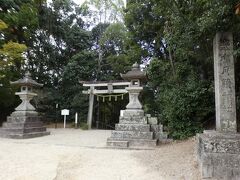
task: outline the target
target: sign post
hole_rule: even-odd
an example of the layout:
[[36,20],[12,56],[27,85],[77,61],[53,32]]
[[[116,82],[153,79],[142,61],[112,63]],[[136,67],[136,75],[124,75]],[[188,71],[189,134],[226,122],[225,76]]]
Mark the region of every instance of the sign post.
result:
[[61,111],[61,115],[65,116],[64,117],[64,130],[66,127],[66,116],[69,115],[69,110],[68,109],[64,109],[62,110]]

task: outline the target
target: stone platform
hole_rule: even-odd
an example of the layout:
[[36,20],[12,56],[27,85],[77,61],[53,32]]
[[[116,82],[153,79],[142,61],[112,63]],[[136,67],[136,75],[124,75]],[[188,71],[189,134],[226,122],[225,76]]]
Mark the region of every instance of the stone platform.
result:
[[202,174],[202,178],[205,179],[215,178],[219,180],[240,180],[240,133],[222,133],[214,131],[204,131],[204,134],[198,134],[197,139],[197,144],[198,158]]
[[14,115],[7,117],[7,122],[4,122],[1,129],[0,130],[0,137],[17,139],[21,139],[37,137],[48,135],[51,133],[49,132],[47,132],[41,120],[42,118],[39,116],[29,116],[21,115],[23,116],[15,115],[17,116]]
[[119,124],[115,124],[115,130],[113,130],[110,138],[108,138],[107,142],[107,146],[111,147],[115,147],[126,148],[134,146],[145,147],[153,147],[157,145],[157,139],[154,139],[154,132],[151,131],[151,127],[149,123],[148,125],[147,119],[148,118],[144,116],[144,114],[143,110],[123,110],[122,112],[122,116],[120,116],[119,120]]

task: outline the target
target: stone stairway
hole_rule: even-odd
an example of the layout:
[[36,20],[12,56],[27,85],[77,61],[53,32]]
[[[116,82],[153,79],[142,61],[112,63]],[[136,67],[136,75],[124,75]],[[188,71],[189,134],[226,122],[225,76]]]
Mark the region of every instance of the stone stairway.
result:
[[51,134],[49,133],[51,132],[47,132],[46,129],[41,121],[41,117],[39,116],[16,116],[12,115],[12,116],[7,117],[7,122],[4,122],[1,129],[0,130],[0,137],[9,138],[20,139],[29,138],[38,137]]
[[154,132],[151,132],[151,128],[150,124],[147,123],[147,117],[144,116],[144,114],[143,110],[123,110],[122,112],[122,116],[120,116],[119,120],[119,124],[115,124],[115,130],[112,131],[111,137],[107,139],[107,146],[112,147],[122,148],[126,148],[134,146],[145,147],[155,147],[157,144],[157,139],[154,139]]

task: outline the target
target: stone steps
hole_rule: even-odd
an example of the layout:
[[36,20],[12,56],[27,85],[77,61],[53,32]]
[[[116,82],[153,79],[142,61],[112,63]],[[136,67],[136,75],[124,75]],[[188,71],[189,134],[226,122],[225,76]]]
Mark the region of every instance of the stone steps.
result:
[[4,122],[2,127],[0,130],[0,137],[11,138],[21,139],[26,138],[40,137],[41,136],[48,135],[51,133],[46,131],[46,127],[44,127],[44,125],[41,121],[42,117],[38,116],[10,116],[8,117],[7,118],[7,122]]
[[158,133],[154,133],[154,138],[159,139],[168,139],[168,133],[164,132],[156,132]]
[[42,127],[43,125],[43,123],[39,121],[37,122],[25,123],[21,122],[17,123],[8,122],[4,122],[2,126],[4,128],[23,128],[38,127]]
[[146,118],[142,117],[140,118],[120,118],[119,120],[119,124],[147,124],[147,122]]
[[5,132],[9,132],[13,134],[14,133],[29,133],[38,132],[42,132],[46,131],[46,127],[32,127],[28,128],[2,128],[2,131]]
[[137,139],[153,139],[153,132],[147,132],[131,131],[117,131],[116,130],[112,131],[112,133],[111,138],[122,139],[128,138],[132,139],[130,138]]
[[156,147],[158,142],[156,141],[158,140],[154,140],[148,139],[150,140],[144,139],[123,139],[125,140],[121,139],[113,138],[108,138],[107,142],[107,146],[111,147],[120,148],[137,147]]
[[107,145],[108,147],[123,148],[128,148],[129,146],[129,142],[124,140],[116,140],[112,139],[114,140],[109,139],[108,141],[107,139]]
[[32,138],[39,137],[43,136],[50,135],[50,132],[44,131],[45,132],[40,132],[24,133],[10,133],[2,132],[2,130],[0,130],[0,137],[6,138],[19,139],[23,139]]
[[149,132],[150,130],[150,126],[146,124],[116,124],[115,126],[115,130],[118,131],[136,131]]
[[14,117],[10,116],[8,117],[7,118],[7,122],[12,123],[33,123],[41,121],[42,118],[38,116],[31,116],[33,117],[29,116],[31,117],[23,116],[18,117],[16,116],[17,117],[13,116]]

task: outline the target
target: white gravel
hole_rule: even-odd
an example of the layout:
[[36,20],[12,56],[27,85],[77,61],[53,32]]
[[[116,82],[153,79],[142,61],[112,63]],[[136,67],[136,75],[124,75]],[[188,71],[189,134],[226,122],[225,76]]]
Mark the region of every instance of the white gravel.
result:
[[73,129],[50,129],[52,135],[43,137],[30,139],[20,140],[6,139],[0,138],[0,179],[3,180],[179,180],[196,180],[200,179],[194,152],[195,140],[191,140],[160,146],[153,150],[127,150],[109,149],[105,148],[107,138],[110,137],[111,131],[99,130],[95,130],[85,131]]

